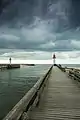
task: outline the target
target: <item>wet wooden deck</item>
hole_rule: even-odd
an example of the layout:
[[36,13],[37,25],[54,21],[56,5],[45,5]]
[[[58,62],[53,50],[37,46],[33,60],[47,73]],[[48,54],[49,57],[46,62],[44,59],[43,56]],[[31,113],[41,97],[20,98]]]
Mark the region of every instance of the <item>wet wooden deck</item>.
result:
[[56,67],[54,67],[52,71],[51,75],[48,81],[43,93],[38,107],[35,108],[35,106],[32,110],[29,115],[29,120],[80,120],[80,88],[78,83],[77,85],[77,81],[75,81],[69,78],[68,77],[66,74]]

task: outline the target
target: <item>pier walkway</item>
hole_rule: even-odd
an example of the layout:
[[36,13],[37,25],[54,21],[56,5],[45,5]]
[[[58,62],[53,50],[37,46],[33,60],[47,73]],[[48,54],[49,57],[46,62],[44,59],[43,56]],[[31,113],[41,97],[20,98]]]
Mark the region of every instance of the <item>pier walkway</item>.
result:
[[[79,82],[74,80],[70,78],[69,78],[67,73],[61,71],[58,67],[54,66],[49,70],[49,72],[47,74],[43,79],[43,80],[40,79],[36,84],[25,96],[13,109],[4,119],[5,120],[80,120],[80,91]],[[39,104],[36,106],[34,103],[36,103],[36,100],[37,96],[39,100]],[[40,91],[40,96],[38,96],[38,91]],[[50,74],[47,78],[45,77],[49,74]],[[41,86],[44,84],[44,87]],[[43,93],[42,91],[43,88]],[[34,100],[35,102],[33,103]],[[46,82],[45,80],[46,78]]]
[[50,77],[45,88],[43,93],[38,107],[34,108],[30,114],[29,119],[32,120],[80,120],[80,89],[77,84],[74,83],[74,80],[68,78],[68,76],[66,74],[56,67],[55,66],[52,70],[51,76]]

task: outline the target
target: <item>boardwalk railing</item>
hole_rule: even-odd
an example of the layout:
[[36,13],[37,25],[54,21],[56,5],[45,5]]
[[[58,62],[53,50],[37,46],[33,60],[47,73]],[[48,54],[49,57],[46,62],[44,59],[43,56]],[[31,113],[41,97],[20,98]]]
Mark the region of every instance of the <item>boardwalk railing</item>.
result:
[[64,66],[63,68],[60,64],[58,65],[57,63],[56,65],[61,71],[66,72]]
[[41,78],[37,81],[37,82],[27,93],[14,107],[3,120],[23,120],[27,119],[28,115],[27,117],[27,113],[31,108],[32,106],[35,102],[35,106],[38,105],[40,98],[42,92],[44,88],[49,77],[53,66],[51,66],[46,74]]
[[80,81],[80,74],[78,70],[71,69],[70,71],[69,69],[69,76],[75,80],[76,80]]

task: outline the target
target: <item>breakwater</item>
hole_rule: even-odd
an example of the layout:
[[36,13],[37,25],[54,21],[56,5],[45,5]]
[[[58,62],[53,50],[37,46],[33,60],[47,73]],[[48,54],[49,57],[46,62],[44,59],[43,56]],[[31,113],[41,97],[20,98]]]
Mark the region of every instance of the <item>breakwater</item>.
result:
[[0,67],[1,70],[5,69],[9,69],[20,68],[20,64],[1,64]]

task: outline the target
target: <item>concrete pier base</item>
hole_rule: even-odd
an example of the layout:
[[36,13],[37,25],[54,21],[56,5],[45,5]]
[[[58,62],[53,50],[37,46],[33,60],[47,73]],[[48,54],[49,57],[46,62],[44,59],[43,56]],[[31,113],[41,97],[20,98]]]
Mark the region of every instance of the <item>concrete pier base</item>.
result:
[[7,66],[7,70],[8,69],[20,68],[20,64],[8,64]]
[[0,64],[0,68],[1,70],[8,69],[20,68],[20,64]]

